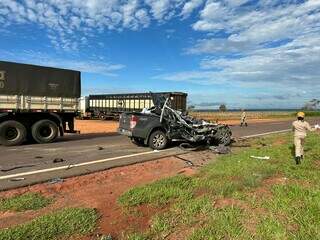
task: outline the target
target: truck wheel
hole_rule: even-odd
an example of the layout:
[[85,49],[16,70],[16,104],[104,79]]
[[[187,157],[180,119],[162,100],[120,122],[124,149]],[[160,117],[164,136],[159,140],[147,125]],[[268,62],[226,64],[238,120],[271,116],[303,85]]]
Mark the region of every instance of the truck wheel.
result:
[[105,114],[101,113],[99,116],[100,120],[104,120],[103,121],[107,119],[107,116]]
[[166,135],[163,131],[158,130],[154,132],[150,135],[149,142],[149,147],[151,147],[153,149],[160,150],[164,149],[167,145],[168,141],[168,139]]
[[32,125],[32,136],[36,142],[41,143],[49,143],[54,141],[58,135],[58,126],[53,121],[49,120],[41,120]]
[[25,140],[27,135],[27,131],[24,125],[19,122],[12,120],[8,121],[6,121],[0,124],[0,144],[7,146],[11,146],[18,145],[22,144]]

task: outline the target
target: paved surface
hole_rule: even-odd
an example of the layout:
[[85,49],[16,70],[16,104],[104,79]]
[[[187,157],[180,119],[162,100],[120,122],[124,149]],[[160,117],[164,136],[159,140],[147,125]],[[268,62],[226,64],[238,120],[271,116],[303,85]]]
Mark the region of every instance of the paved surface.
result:
[[[147,147],[139,147],[135,145],[126,137],[115,134],[92,134],[90,135],[73,135],[67,136],[54,143],[41,145],[37,144],[32,144],[15,147],[8,147],[0,146],[0,190],[29,185],[39,182],[44,182],[56,178],[63,178],[72,176],[85,174],[90,172],[151,160],[167,156],[175,155],[185,153],[176,147],[161,151],[152,151]],[[282,122],[261,123],[253,124],[246,127],[232,126],[233,134],[236,138],[289,129],[292,121],[280,121]],[[313,124],[320,121],[320,119],[314,119],[308,122]],[[57,162],[54,164],[55,158]]]

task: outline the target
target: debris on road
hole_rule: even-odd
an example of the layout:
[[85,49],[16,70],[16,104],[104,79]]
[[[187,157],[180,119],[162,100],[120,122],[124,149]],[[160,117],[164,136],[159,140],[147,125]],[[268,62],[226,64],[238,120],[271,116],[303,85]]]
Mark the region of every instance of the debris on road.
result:
[[64,179],[60,178],[54,178],[50,180],[49,179],[48,184],[53,184],[60,183],[64,182]]
[[16,177],[18,178],[13,178],[8,180],[11,181],[15,182],[16,181],[21,181],[26,179],[22,177]]
[[189,160],[188,160],[176,155],[175,158],[177,158],[183,161],[190,166],[194,166],[193,162]]
[[179,146],[179,148],[185,151],[198,151],[207,150],[209,146],[202,143],[196,144],[198,143],[192,143],[194,144],[186,142],[185,143],[181,143]]
[[71,163],[70,165],[67,166],[66,170],[68,170],[74,167]]
[[262,160],[270,160],[270,157],[268,156],[260,157],[262,156],[250,156],[250,158]]
[[4,168],[0,169],[1,172],[7,172],[18,169],[23,168],[32,167],[37,165],[35,164],[30,164],[26,165],[18,165],[6,168]]
[[99,147],[98,145],[97,150],[104,150],[104,148],[100,146]]
[[53,163],[60,163],[65,161],[67,161],[62,158],[55,158],[53,161]]
[[227,154],[231,153],[231,148],[228,146],[226,146],[221,144],[217,146],[210,146],[209,149],[216,153],[221,154]]

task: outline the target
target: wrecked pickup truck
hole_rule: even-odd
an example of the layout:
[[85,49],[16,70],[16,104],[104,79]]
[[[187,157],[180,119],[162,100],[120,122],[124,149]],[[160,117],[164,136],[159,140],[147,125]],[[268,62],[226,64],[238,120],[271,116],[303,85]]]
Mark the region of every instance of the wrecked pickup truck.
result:
[[166,148],[169,142],[177,141],[190,144],[192,146],[206,145],[210,146],[225,145],[229,145],[231,142],[231,137],[232,133],[230,128],[226,125],[208,122],[201,120],[195,119],[171,108],[170,103],[172,99],[171,95],[152,94],[154,106],[149,109],[145,109],[141,112],[128,112],[120,114],[119,126],[118,133],[125,135],[132,139],[136,144],[143,145],[148,145],[153,149],[160,150]]

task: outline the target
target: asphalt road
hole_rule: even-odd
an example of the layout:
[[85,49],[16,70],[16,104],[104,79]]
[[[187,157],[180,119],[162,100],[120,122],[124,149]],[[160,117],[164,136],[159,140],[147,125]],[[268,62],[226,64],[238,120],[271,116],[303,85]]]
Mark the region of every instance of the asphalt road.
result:
[[[126,137],[115,134],[90,134],[88,135],[70,135],[60,139],[57,142],[49,144],[31,144],[15,147],[8,147],[0,146],[0,190],[3,190],[28,185],[40,182],[46,182],[56,178],[63,178],[90,173],[95,171],[147,161],[167,156],[170,156],[184,153],[181,149],[174,147],[161,151],[153,151],[147,147],[140,147],[135,145]],[[232,126],[233,135],[237,138],[252,136],[276,131],[280,131],[290,129],[292,121],[278,121],[280,122],[261,123],[251,124],[247,127]],[[313,124],[320,122],[319,118],[308,121]]]

